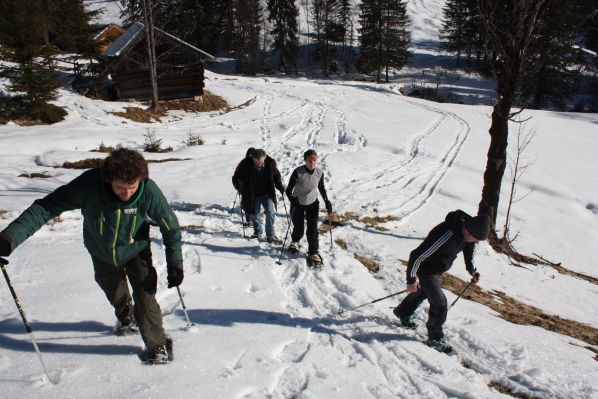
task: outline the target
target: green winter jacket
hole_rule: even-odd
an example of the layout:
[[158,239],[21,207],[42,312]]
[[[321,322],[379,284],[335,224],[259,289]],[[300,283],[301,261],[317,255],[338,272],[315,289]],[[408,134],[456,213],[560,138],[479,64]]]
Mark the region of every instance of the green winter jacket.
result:
[[106,263],[122,266],[137,255],[142,250],[150,244],[149,238],[139,231],[145,222],[159,226],[162,234],[168,267],[182,267],[181,235],[177,218],[171,209],[165,197],[154,181],[148,178],[140,183],[138,190],[129,202],[125,203],[119,200],[113,193],[109,185],[102,181],[98,169],[92,169],[85,172],[67,184],[60,187],[45,197],[36,201],[15,220],[0,234],[10,241],[12,251],[51,219],[68,210],[81,209],[84,220],[83,225],[84,244],[91,255]]

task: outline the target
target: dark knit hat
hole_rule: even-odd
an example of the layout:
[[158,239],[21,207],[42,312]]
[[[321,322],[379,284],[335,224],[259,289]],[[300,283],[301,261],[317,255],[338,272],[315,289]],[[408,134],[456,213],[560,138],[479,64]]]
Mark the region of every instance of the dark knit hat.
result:
[[467,218],[464,223],[464,226],[470,234],[480,241],[486,240],[488,236],[490,227],[490,218],[486,215],[478,215],[478,216]]
[[311,149],[308,149],[304,154],[304,160],[306,160],[311,156],[316,156],[317,158],[317,154],[315,150]]

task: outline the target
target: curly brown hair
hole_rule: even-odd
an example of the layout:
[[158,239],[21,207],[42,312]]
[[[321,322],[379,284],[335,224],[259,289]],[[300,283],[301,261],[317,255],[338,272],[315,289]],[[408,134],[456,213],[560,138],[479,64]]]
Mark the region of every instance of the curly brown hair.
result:
[[138,179],[146,179],[149,175],[148,166],[147,162],[141,154],[137,151],[125,148],[119,148],[112,151],[109,156],[105,159],[103,164],[100,169],[100,173],[102,178],[105,182],[110,183],[115,179],[118,179],[126,183],[131,183]]

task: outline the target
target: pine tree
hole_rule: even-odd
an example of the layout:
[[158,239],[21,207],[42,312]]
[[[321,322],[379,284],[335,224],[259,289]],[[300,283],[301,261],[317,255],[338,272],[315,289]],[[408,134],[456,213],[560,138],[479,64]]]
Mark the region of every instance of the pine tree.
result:
[[375,71],[378,83],[380,82],[382,69],[385,69],[386,80],[388,83],[388,67],[401,68],[408,62],[408,47],[410,39],[410,34],[408,30],[409,22],[406,12],[406,3],[401,0],[364,0],[361,5],[361,13],[360,17],[361,25],[361,51],[360,62],[363,70],[367,73]]
[[238,71],[255,75],[259,69],[260,41],[260,36],[263,18],[260,0],[235,0],[233,10],[233,19],[234,17],[232,46],[235,50],[235,54],[238,60],[237,67]]
[[528,107],[538,109],[553,106],[559,109],[565,109],[566,101],[573,93],[573,64],[575,60],[571,55],[575,53],[575,41],[582,27],[584,12],[568,2],[552,2],[547,8],[543,19],[543,23],[538,30],[538,39],[533,42],[530,48],[532,73],[527,73],[523,80],[522,91],[522,99]]
[[337,7],[337,0],[313,0],[312,5],[312,25],[314,29],[314,34],[316,38],[316,56],[320,58],[322,67],[323,75],[328,77],[329,71],[329,61],[330,57],[329,50],[329,45],[330,39],[334,36],[333,31],[337,25],[335,19]]
[[479,63],[483,47],[482,27],[480,22],[479,11],[477,0],[448,0],[443,8],[443,25],[440,32],[440,38],[443,40],[442,47],[448,51],[456,53],[457,57],[457,65],[459,65],[462,53],[467,53],[469,65],[471,62],[471,57],[474,52]]
[[278,68],[283,71],[287,72],[291,69],[296,69],[296,51],[298,44],[298,18],[299,10],[295,5],[293,0],[269,0],[267,5],[269,14],[268,19],[273,25],[273,29],[271,33],[274,37],[273,48],[274,52],[278,54]]
[[63,109],[46,103],[56,98],[60,82],[54,68],[54,63],[49,53],[50,47],[44,44],[44,39],[47,16],[43,0],[22,0],[18,1],[0,0],[0,7],[3,11],[0,15],[0,42],[7,47],[4,52],[6,57],[17,64],[17,66],[3,66],[0,74],[10,80],[9,89],[13,92],[25,93],[17,98],[20,108],[15,112],[30,119],[40,119],[46,122],[51,123],[61,120],[66,113]]

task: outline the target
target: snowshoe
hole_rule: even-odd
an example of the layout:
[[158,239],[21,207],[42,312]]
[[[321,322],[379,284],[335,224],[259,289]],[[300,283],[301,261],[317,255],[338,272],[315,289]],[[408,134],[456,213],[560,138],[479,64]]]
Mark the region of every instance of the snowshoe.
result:
[[282,244],[282,240],[276,236],[275,235],[273,236],[267,237],[267,242],[273,244]]
[[117,336],[135,335],[139,333],[139,330],[135,322],[131,322],[125,323],[119,322],[119,323],[114,329],[114,334]]
[[417,328],[417,324],[415,321],[413,316],[405,317],[399,314],[398,309],[399,308],[396,308],[392,310],[394,314],[399,320],[399,322],[400,326],[404,328],[413,330]]
[[323,268],[323,261],[321,257],[318,253],[310,255],[306,258],[308,268],[319,269]]
[[291,242],[291,243],[287,249],[288,251],[292,253],[296,253],[299,252],[300,248],[300,246],[299,242]]
[[453,347],[449,344],[445,338],[440,338],[442,339],[432,340],[429,339],[424,343],[428,346],[442,353],[449,354],[453,352]]
[[142,352],[139,356],[141,361],[146,364],[151,365],[162,364],[166,364],[173,360],[172,347],[173,349],[173,342],[171,338],[167,336],[166,340],[166,344],[161,346],[157,348],[152,351],[146,350]]

